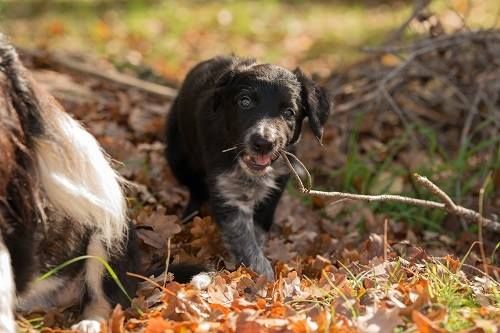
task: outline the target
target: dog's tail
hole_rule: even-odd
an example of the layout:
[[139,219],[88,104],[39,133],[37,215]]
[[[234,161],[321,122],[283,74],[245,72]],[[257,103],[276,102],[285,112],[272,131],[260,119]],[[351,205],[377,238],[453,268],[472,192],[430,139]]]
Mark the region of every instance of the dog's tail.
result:
[[55,209],[75,222],[99,231],[101,239],[108,249],[121,249],[128,229],[126,217],[126,204],[121,184],[121,178],[112,168],[108,159],[93,136],[63,110],[57,101],[33,80],[18,58],[17,52],[4,35],[0,34],[0,72],[7,87],[6,91],[19,120],[23,133],[18,137],[23,137],[29,152],[33,158],[37,177],[45,196]]
[[26,71],[19,60],[17,52],[14,48],[8,41],[5,35],[0,33],[0,71],[4,76],[3,83],[7,85],[6,90],[19,119],[22,128],[26,139],[29,143],[30,138],[38,136],[43,133],[43,125],[41,108],[33,90],[26,76]]

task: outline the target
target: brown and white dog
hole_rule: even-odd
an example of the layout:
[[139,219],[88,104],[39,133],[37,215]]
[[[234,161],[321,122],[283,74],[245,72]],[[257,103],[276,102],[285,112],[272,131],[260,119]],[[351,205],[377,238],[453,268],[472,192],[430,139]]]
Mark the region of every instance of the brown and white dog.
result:
[[14,314],[15,310],[27,311],[54,306],[65,306],[80,302],[84,319],[71,328],[84,332],[100,332],[99,320],[107,317],[114,303],[127,304],[128,299],[108,276],[102,264],[97,260],[89,259],[73,264],[43,280],[37,279],[41,274],[70,259],[83,255],[100,257],[110,263],[130,294],[134,295],[135,283],[125,277],[127,271],[135,271],[136,259],[134,232],[129,227],[126,212],[126,202],[122,190],[120,177],[112,168],[108,159],[93,136],[63,110],[53,97],[34,82],[19,60],[16,51],[0,33],[0,333],[16,333]]

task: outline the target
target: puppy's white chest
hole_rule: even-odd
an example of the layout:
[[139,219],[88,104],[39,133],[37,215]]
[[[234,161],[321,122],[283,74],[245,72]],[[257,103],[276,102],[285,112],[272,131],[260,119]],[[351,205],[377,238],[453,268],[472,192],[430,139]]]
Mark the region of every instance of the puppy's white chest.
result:
[[261,177],[249,177],[243,173],[242,169],[236,168],[234,170],[220,174],[216,179],[216,184],[219,195],[226,201],[226,205],[239,208],[242,212],[251,213],[253,210],[255,205],[264,200],[265,200],[272,190],[276,188],[275,176],[272,174],[265,175]]

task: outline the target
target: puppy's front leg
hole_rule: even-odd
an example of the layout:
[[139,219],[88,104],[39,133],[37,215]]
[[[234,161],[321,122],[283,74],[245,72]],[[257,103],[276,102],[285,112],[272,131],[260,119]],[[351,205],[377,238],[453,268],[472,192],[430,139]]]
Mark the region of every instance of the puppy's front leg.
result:
[[274,280],[274,273],[270,263],[263,253],[257,242],[254,231],[253,211],[243,210],[237,207],[228,205],[226,203],[215,201],[213,209],[216,221],[219,226],[224,241],[234,259],[238,263],[242,263],[251,268],[256,272],[261,274],[270,280]]

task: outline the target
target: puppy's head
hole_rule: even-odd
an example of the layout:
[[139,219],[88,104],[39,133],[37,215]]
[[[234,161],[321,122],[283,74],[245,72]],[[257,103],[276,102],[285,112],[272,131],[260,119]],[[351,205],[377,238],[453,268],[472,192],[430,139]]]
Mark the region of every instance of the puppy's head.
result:
[[228,144],[228,148],[235,147],[238,154],[238,162],[245,171],[251,175],[262,175],[272,170],[272,164],[280,156],[278,152],[299,140],[303,119],[308,117],[311,129],[320,142],[324,126],[330,112],[330,103],[324,90],[307,77],[298,69],[293,72],[278,66],[267,64],[256,64],[248,66],[237,67],[221,76],[217,82],[215,96],[215,112],[222,112],[225,125],[225,140]]

